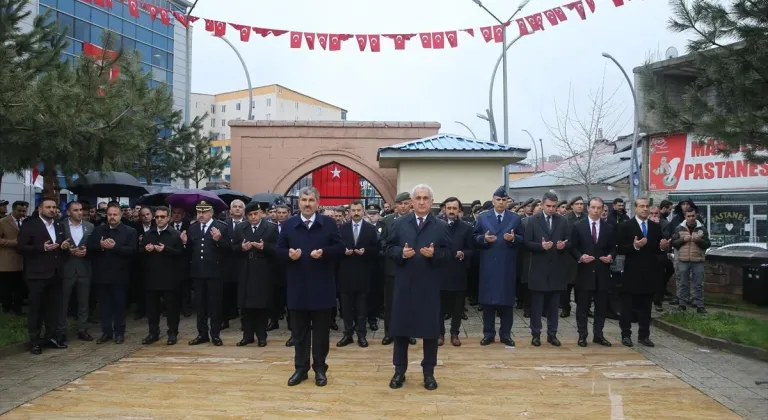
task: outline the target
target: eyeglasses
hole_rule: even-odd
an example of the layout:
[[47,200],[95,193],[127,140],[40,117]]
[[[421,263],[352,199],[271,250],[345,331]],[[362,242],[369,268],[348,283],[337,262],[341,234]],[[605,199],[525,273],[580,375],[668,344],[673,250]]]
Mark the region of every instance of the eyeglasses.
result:
[[157,215],[153,217],[156,219],[165,219],[169,217],[166,215]]

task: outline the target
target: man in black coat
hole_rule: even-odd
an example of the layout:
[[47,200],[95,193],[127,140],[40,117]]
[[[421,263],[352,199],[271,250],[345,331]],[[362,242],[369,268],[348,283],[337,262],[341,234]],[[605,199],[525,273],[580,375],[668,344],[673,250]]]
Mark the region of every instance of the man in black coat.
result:
[[[577,262],[568,260],[567,265],[568,263],[568,272],[567,270],[568,282],[567,289],[561,295],[560,302],[560,306],[562,310],[561,314],[561,318],[566,318],[570,316],[571,310],[571,293],[574,289],[575,281],[577,273]],[[570,229],[579,221],[583,220],[585,217],[584,208],[585,202],[581,196],[578,196],[568,201],[567,206],[570,210],[565,216],[569,223]],[[574,295],[574,300],[578,300],[578,296]]]
[[543,211],[529,218],[524,233],[526,247],[530,252],[530,263],[528,283],[528,287],[531,293],[531,312],[530,323],[532,335],[531,345],[540,346],[541,321],[542,313],[546,307],[547,325],[547,342],[556,347],[561,345],[557,335],[559,315],[558,311],[561,292],[565,290],[568,282],[567,273],[567,262],[571,257],[568,251],[570,234],[568,220],[556,213],[558,198],[554,193],[548,192],[543,195],[542,203]]
[[126,225],[121,222],[121,209],[117,203],[109,203],[106,214],[107,222],[95,228],[88,240],[87,247],[88,252],[92,259],[93,282],[99,290],[98,304],[102,334],[96,344],[100,344],[110,341],[114,338],[115,343],[120,344],[124,343],[127,291],[130,279],[131,262],[136,250],[138,242],[136,230]]
[[608,294],[612,285],[610,269],[616,254],[616,245],[615,228],[600,218],[604,204],[602,199],[595,197],[590,200],[588,210],[588,217],[578,221],[573,225],[570,242],[571,255],[578,262],[576,281],[576,296],[577,302],[576,319],[579,336],[578,345],[582,347],[587,347],[588,326],[587,315],[593,298],[595,303],[593,334],[593,342],[605,346],[612,346],[604,337],[603,330],[608,302]]
[[[61,223],[55,220],[56,214],[56,203],[53,199],[43,198],[40,203],[38,210],[39,217],[25,219],[21,226],[17,241],[16,249],[24,258],[24,277],[27,283],[29,304],[27,325],[30,342],[30,352],[35,355],[41,354],[43,346],[59,349],[68,348],[63,343],[59,343],[56,338],[61,302],[62,280],[60,270],[62,259],[60,246],[65,240],[64,229]],[[45,321],[46,337],[41,340],[42,325]]]
[[618,239],[618,253],[625,256],[624,268],[621,279],[621,284],[617,286],[622,304],[619,324],[621,329],[622,339],[622,344],[629,347],[633,346],[631,326],[633,309],[638,315],[638,343],[652,348],[655,344],[649,339],[650,333],[651,309],[653,298],[662,274],[658,255],[668,250],[669,240],[663,238],[660,225],[649,219],[650,209],[649,200],[641,197],[634,202],[635,217],[621,224],[619,228]]
[[[462,205],[459,199],[455,197],[449,197],[443,203],[452,245],[451,253],[452,258],[446,259],[441,268],[443,273],[441,277],[441,314],[449,314],[451,319],[450,334],[450,341],[453,346],[462,346],[459,337],[462,317],[464,312],[469,264],[473,255],[473,226],[460,220],[459,215]],[[440,321],[440,336],[438,340],[438,346],[443,346],[445,339],[445,323]]]
[[[192,311],[192,305],[191,282],[189,274],[189,260],[185,258],[179,258],[177,264],[179,268],[181,295],[181,301],[180,306],[182,315],[186,317],[190,316]],[[190,223],[187,219],[185,210],[178,207],[172,209],[172,216],[170,226],[180,233],[187,231],[189,227]]]
[[[288,330],[291,331],[290,318],[290,314],[286,309],[286,301],[287,297],[286,286],[286,273],[285,268],[286,262],[278,258],[272,260],[274,284],[273,293],[273,301],[270,313],[270,320],[267,327],[268,331],[279,329],[279,320],[285,317]],[[269,220],[276,227],[278,234],[278,238],[282,233],[282,229],[285,222],[291,215],[289,207],[282,203],[273,205],[275,209],[275,218]],[[285,343],[286,347],[290,347],[295,344],[291,336]]]
[[395,221],[387,239],[387,255],[396,265],[396,271],[390,331],[394,338],[393,361],[395,373],[390,382],[390,388],[397,389],[403,386],[408,365],[408,347],[411,338],[423,338],[423,359],[421,364],[423,369],[425,390],[435,390],[439,385],[434,377],[434,368],[437,362],[438,340],[442,318],[440,310],[441,264],[453,257],[450,237],[447,224],[430,213],[434,194],[429,186],[421,184],[414,187],[411,195],[414,205],[414,212]]
[[265,217],[269,203],[251,201],[245,208],[246,222],[238,225],[233,231],[232,244],[237,271],[233,273],[238,281],[238,298],[237,305],[240,309],[243,331],[243,338],[236,346],[243,346],[254,343],[257,338],[259,347],[267,346],[267,327],[270,308],[274,303],[272,299],[274,282],[273,265],[271,261],[275,256],[275,249],[278,238],[278,230],[276,225],[267,221]]
[[178,269],[178,260],[183,258],[183,247],[180,237],[181,233],[174,229],[169,227],[170,216],[168,207],[161,206],[154,209],[154,216],[155,224],[152,230],[143,233],[138,252],[142,254],[144,271],[143,276],[146,299],[146,310],[148,325],[148,336],[141,342],[146,345],[159,341],[159,321],[162,310],[161,298],[165,306],[167,318],[167,345],[176,345],[178,338],[178,330],[180,318],[180,283],[182,276]]
[[343,347],[353,342],[353,333],[357,333],[357,342],[360,347],[368,347],[366,326],[367,314],[368,296],[377,262],[379,247],[376,229],[373,225],[363,220],[363,203],[358,200],[352,202],[349,207],[351,220],[340,227],[340,232],[345,245],[345,252],[339,263],[337,285],[341,298],[342,315],[344,323],[344,333],[342,339],[337,343],[337,347]]
[[[238,303],[239,275],[241,259],[236,257],[231,249],[227,249],[225,253],[222,269],[222,329],[227,329],[230,325],[229,321],[238,318]],[[237,227],[246,222],[245,213],[245,204],[242,200],[236,199],[231,202],[228,216],[224,221],[228,228],[227,237],[232,238]]]
[[[185,247],[190,263],[190,271],[193,281],[195,292],[195,304],[197,312],[197,324],[198,336],[189,342],[189,345],[199,345],[210,341],[216,346],[223,345],[220,335],[222,323],[222,265],[224,261],[224,257],[231,247],[227,224],[213,218],[214,213],[212,204],[206,200],[200,200],[196,205],[197,221],[190,225],[189,229],[181,234],[181,240]],[[210,317],[210,339],[208,323]]]
[[377,204],[373,203],[368,205],[366,212],[368,222],[372,224],[376,231],[378,254],[375,259],[375,265],[371,281],[371,287],[368,296],[368,326],[371,331],[378,331],[378,320],[383,312],[384,306],[384,290],[385,274],[384,272],[386,263],[383,249],[381,246],[381,236],[385,226],[381,219],[381,207]]

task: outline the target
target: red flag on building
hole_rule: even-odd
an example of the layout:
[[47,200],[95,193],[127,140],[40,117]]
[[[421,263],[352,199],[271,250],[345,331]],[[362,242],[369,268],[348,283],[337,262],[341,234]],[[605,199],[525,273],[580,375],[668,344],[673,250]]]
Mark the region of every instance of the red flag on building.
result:
[[360,198],[360,175],[345,166],[343,166],[333,162],[312,172],[312,185],[319,190],[320,200],[319,204],[322,206],[336,206],[349,204],[352,200]]
[[170,20],[169,11],[161,8],[160,10],[161,22],[166,25],[170,25]]
[[139,8],[138,1],[136,0],[129,0],[128,4],[129,6],[129,13],[132,17],[139,18]]

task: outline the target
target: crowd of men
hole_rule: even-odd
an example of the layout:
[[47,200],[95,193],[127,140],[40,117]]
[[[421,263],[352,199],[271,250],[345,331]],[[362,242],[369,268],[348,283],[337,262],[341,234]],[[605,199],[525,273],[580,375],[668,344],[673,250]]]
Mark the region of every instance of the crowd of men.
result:
[[[119,206],[115,201],[92,208],[86,203],[69,202],[64,219],[53,199],[44,199],[30,218],[27,203],[14,202],[10,214],[0,219],[0,270],[4,310],[20,312],[24,289],[28,295],[28,326],[31,354],[41,354],[43,348],[67,349],[67,309],[76,312],[78,340],[93,341],[88,329],[96,300],[101,331],[97,344],[125,342],[126,309],[132,300],[137,304],[137,318],[147,316],[148,334],[141,343],[151,344],[160,340],[159,322],[163,313],[167,319],[167,345],[178,344],[180,317],[196,309],[197,334],[188,345],[224,345],[219,332],[240,316],[243,336],[236,346],[266,346],[268,335],[284,318],[292,333],[285,345],[295,347],[295,371],[288,381],[290,387],[306,380],[312,368],[317,386],[325,386],[330,329],[338,329],[337,312],[341,313],[343,336],[336,346],[368,347],[367,330],[378,330],[380,317],[384,320],[383,346],[392,344],[395,373],[389,385],[399,389],[405,380],[409,346],[422,338],[424,387],[431,390],[437,388],[434,372],[438,348],[446,342],[445,320],[450,320],[448,340],[452,346],[461,346],[460,328],[466,312],[465,301],[479,305],[483,315],[483,347],[498,341],[507,346],[516,346],[511,334],[515,305],[530,319],[533,346],[541,346],[542,317],[547,317],[546,342],[559,347],[558,318],[571,316],[571,291],[575,292],[578,346],[588,346],[588,316],[594,316],[592,343],[612,346],[602,333],[611,294],[620,297],[621,344],[633,347],[631,322],[638,317],[637,342],[651,347],[650,316],[653,302],[660,311],[666,283],[675,269],[666,254],[674,248],[678,255],[678,302],[684,311],[691,282],[694,287],[693,304],[703,313],[701,263],[710,239],[691,202],[680,203],[669,221],[670,202],[652,208],[646,198],[631,203],[635,216],[630,219],[620,198],[607,205],[599,198],[562,201],[554,194],[514,204],[504,188],[498,188],[484,204],[477,200],[467,207],[456,197],[447,198],[433,211],[434,193],[428,185],[418,185],[410,192],[398,193],[392,210],[354,200],[349,206],[321,209],[319,192],[311,187],[300,190],[296,215],[284,204],[233,201],[225,219],[216,218],[210,201],[197,202],[195,220],[189,220],[182,209]],[[69,308],[73,293],[77,304]]]

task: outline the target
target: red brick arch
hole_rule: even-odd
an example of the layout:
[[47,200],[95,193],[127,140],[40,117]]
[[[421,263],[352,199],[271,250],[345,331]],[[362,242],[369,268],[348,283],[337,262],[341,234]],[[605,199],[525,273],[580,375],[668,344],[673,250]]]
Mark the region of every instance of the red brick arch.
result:
[[352,153],[341,150],[320,150],[310,155],[301,161],[288,172],[277,179],[271,191],[282,194],[286,194],[291,187],[309,173],[330,163],[335,162],[348,168],[354,171],[367,180],[373,185],[385,201],[392,203],[396,194],[396,186],[392,184],[389,180],[378,173],[376,169],[369,166],[364,159]]

